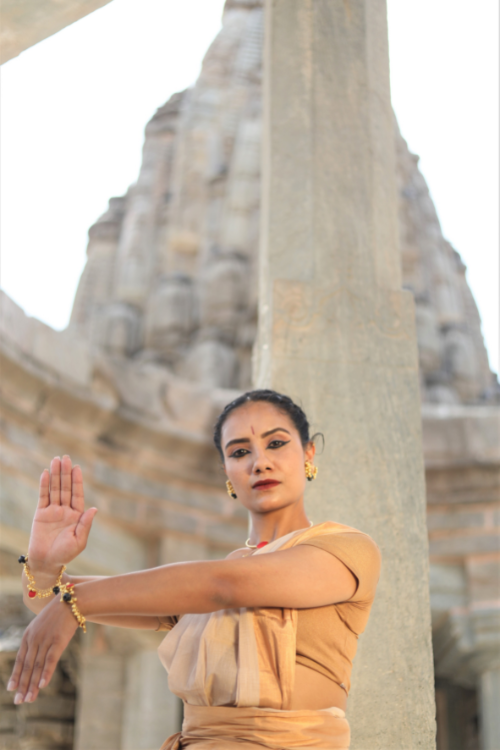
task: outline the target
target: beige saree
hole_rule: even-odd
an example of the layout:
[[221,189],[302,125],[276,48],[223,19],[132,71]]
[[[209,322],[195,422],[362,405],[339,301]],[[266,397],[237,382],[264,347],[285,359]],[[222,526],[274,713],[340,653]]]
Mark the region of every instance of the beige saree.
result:
[[[338,709],[289,711],[294,686],[296,646],[297,611],[288,609],[242,609],[223,610],[207,614],[182,616],[159,647],[159,656],[169,675],[169,688],[184,701],[184,719],[182,731],[166,740],[161,750],[178,750],[189,746],[198,750],[268,748],[279,750],[314,748],[345,750],[349,747],[350,731],[344,712]],[[258,550],[253,554],[264,554],[291,547],[320,533],[331,533],[336,525],[328,522],[306,530],[293,532]]]

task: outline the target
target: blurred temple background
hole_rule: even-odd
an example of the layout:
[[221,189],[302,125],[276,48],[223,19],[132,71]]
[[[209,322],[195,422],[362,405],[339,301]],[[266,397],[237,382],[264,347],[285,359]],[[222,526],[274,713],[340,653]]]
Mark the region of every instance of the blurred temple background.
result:
[[[89,230],[88,259],[78,287],[69,328],[59,333],[26,314],[3,293],[1,299],[1,563],[0,678],[3,689],[29,614],[22,606],[17,555],[26,551],[40,473],[52,456],[68,453],[83,467],[87,503],[100,508],[88,548],[69,568],[75,574],[114,574],[176,561],[219,558],[246,540],[247,513],[228,498],[211,437],[212,425],[221,407],[252,384],[252,350],[257,320],[257,254],[259,238],[263,9],[260,1],[227,0],[222,29],[207,52],[197,84],[171,97],[146,125],[142,166],[137,180],[124,196],[111,198],[108,209]],[[399,192],[399,235],[404,284],[415,296],[418,334],[425,466],[439,750],[487,750],[480,726],[482,707],[500,696],[499,536],[500,522],[500,389],[489,367],[476,305],[468,286],[461,257],[444,238],[423,175],[394,122]],[[11,696],[3,691],[0,747],[12,750],[146,750],[156,747],[181,724],[181,703],[168,692],[167,677],[155,654],[161,635],[92,626],[88,636],[71,644],[50,687],[35,704],[13,707]]]

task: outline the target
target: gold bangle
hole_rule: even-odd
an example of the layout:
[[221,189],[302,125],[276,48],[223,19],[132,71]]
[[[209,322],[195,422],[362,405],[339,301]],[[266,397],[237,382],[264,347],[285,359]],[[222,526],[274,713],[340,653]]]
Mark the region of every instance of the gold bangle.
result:
[[74,584],[70,583],[68,584],[64,584],[60,586],[60,590],[61,596],[60,601],[69,605],[74,616],[77,621],[79,627],[86,633],[86,618],[82,615],[77,606],[77,598],[73,590]]
[[63,575],[66,569],[66,565],[63,565],[54,585],[50,588],[41,590],[37,589],[36,583],[34,577],[31,572],[28,565],[28,556],[22,555],[18,559],[19,563],[23,563],[23,567],[28,583],[28,594],[29,598],[33,598],[37,597],[41,599],[49,597],[51,594],[56,593],[53,588],[59,588],[61,585]]

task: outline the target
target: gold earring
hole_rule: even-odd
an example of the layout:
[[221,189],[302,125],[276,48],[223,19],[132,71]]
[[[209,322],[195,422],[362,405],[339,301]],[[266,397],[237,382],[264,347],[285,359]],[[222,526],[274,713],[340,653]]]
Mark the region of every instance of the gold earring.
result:
[[233,486],[230,480],[227,480],[226,483],[227,492],[230,497],[234,499],[238,499],[236,494]]
[[308,481],[313,481],[316,477],[318,472],[318,468],[312,465],[310,461],[306,461],[305,464],[305,474]]

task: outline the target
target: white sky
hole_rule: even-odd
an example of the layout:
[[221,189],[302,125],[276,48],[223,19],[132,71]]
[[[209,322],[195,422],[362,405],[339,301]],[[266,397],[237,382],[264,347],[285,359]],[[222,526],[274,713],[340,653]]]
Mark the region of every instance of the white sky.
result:
[[[117,0],[30,49],[2,67],[2,271],[1,286],[26,312],[59,329],[67,325],[78,280],[84,263],[88,228],[106,208],[109,197],[123,194],[138,175],[144,126],[159,105],[196,80],[204,52],[218,31],[224,0]],[[401,129],[412,151],[421,155],[420,165],[430,187],[445,234],[468,265],[468,279],[479,307],[492,368],[498,370],[499,311],[498,306],[498,89],[498,0],[388,0],[392,98]]]

